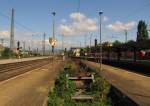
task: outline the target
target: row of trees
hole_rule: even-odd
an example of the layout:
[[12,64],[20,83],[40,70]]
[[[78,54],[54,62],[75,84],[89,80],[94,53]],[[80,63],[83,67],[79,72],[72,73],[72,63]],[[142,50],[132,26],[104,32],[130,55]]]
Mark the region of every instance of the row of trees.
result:
[[[130,50],[134,48],[136,48],[136,50],[149,49],[150,49],[150,41],[148,33],[149,29],[148,31],[147,24],[144,22],[146,21],[140,20],[137,27],[137,36],[136,41],[131,40],[127,41],[129,42],[123,43],[117,40],[113,42],[111,46],[113,45],[114,50],[115,49],[119,47],[120,48],[122,49],[120,50],[125,50],[129,49],[127,50],[131,49]],[[97,39],[95,39],[95,46],[91,47],[92,48],[88,47],[83,49],[81,49],[81,54],[84,54],[86,52],[94,52],[99,50],[99,45],[97,43]],[[108,42],[104,42],[103,45],[104,50],[106,47],[106,50],[109,49],[110,43]]]
[[136,41],[131,40],[127,41],[129,42],[123,43],[117,40],[114,42],[113,43],[114,48],[115,47],[119,47],[119,46],[123,47],[130,48],[134,47],[140,50],[141,49],[150,49],[150,41],[148,31],[149,31],[147,27],[147,24],[144,22],[146,21],[140,20],[137,27],[137,36]]

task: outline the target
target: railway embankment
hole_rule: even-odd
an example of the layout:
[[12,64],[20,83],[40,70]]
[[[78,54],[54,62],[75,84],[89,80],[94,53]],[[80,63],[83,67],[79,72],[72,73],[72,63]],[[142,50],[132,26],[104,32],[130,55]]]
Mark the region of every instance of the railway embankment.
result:
[[133,105],[131,106],[136,106],[138,105],[127,96],[114,86],[110,83],[103,77],[100,74],[97,70],[96,68],[92,68],[85,64],[84,62],[78,61],[74,62],[70,61],[65,65],[64,69],[61,70],[59,75],[55,82],[55,85],[53,89],[51,89],[49,93],[48,106],[93,106],[125,106],[129,105],[127,106]]
[[[145,106],[149,106],[150,104],[150,87],[149,83],[150,81],[150,77],[139,74],[122,69],[103,64],[102,67],[103,70],[102,71],[98,70],[101,68],[100,67],[99,63],[83,60],[82,61],[82,62],[92,69],[95,70],[97,70],[98,73],[99,71],[100,76],[101,76],[109,82],[112,86],[112,90],[114,95],[115,93],[114,98],[120,97],[118,98],[122,99],[118,102],[122,103],[124,101],[125,103],[129,103],[129,106],[130,106],[132,102],[133,104],[132,106],[135,104],[136,105]],[[119,95],[117,96],[115,95]]]
[[70,61],[65,65],[64,69],[61,70],[59,75],[55,82],[55,85],[53,89],[51,89],[49,93],[48,106],[102,106],[100,105],[106,106],[110,106],[110,102],[111,104],[109,97],[107,96],[109,92],[110,88],[109,82],[108,84],[107,81],[100,77],[96,74],[90,70],[89,70],[84,67],[79,63],[75,63],[71,61]]

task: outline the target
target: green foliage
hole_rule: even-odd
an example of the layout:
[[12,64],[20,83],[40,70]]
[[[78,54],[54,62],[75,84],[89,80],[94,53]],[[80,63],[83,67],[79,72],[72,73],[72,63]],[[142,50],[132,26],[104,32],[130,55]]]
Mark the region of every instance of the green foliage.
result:
[[92,86],[92,91],[97,91],[104,92],[108,93],[109,91],[110,85],[109,85],[107,81],[106,83],[106,80],[100,77],[97,77],[95,80],[95,81]]
[[11,50],[9,48],[5,48],[3,52],[2,53],[2,58],[9,58],[12,54]]
[[75,92],[75,88],[76,88],[74,83],[73,82],[68,80],[66,76],[66,74],[71,73],[73,72],[71,71],[76,70],[73,68],[75,68],[73,63],[71,61],[69,64],[65,65],[65,70],[61,71],[59,75],[59,79],[58,77],[55,82],[55,87],[52,92],[51,90],[49,94],[48,106],[72,106],[70,105],[66,105],[68,104],[72,104],[71,97]]
[[145,40],[149,38],[148,35],[147,25],[146,25],[145,21],[141,20],[140,20],[138,24],[138,28],[136,29],[138,29],[137,36],[137,40],[138,42],[141,41]]
[[75,84],[71,81],[69,81],[66,77],[65,71],[64,73],[62,72],[61,72],[60,76],[57,80],[56,78],[55,85],[55,89],[54,89],[57,95],[64,98],[70,98],[71,94],[74,94],[75,90]]
[[120,41],[117,40],[113,42],[113,46],[118,46],[122,44]]
[[67,79],[66,74],[68,74],[68,73],[73,75],[75,72],[75,71],[77,68],[75,64],[76,63],[70,62],[67,65],[66,63],[64,70],[61,71],[58,78],[57,78],[55,82],[55,86],[53,90],[49,92],[48,106],[110,106],[110,103],[107,97],[108,91],[109,93],[110,86],[104,79],[99,77],[100,76],[96,76],[95,83],[94,81],[93,86],[90,92],[87,93],[92,94],[95,98],[93,102],[77,102],[71,99],[71,96],[74,95],[76,91],[76,87],[74,82]]
[[66,64],[64,68],[64,72],[62,73],[67,74],[69,74],[71,76],[74,74],[77,69],[77,68],[74,62],[70,61],[69,60],[68,64]]
[[63,106],[64,102],[64,100],[58,96],[57,96],[55,92],[51,92],[49,93],[48,106]]

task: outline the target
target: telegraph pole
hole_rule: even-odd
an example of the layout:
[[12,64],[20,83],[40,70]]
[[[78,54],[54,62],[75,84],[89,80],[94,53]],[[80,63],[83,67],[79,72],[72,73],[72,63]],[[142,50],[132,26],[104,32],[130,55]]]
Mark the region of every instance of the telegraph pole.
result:
[[64,50],[64,36],[62,34],[62,53]]
[[44,32],[43,36],[43,40],[42,44],[43,48],[43,57],[45,54],[45,40],[46,34]]
[[53,22],[53,37],[49,39],[50,43],[52,47],[52,67],[53,71],[55,71],[54,60],[54,47],[56,42],[55,37],[55,17],[56,13],[54,12],[52,12],[53,20],[52,24]]
[[101,11],[99,12],[100,24],[100,71],[102,71],[102,40],[101,31],[102,33],[101,29],[102,25],[101,26],[102,20],[102,16],[103,12]]
[[26,42],[25,41],[21,42],[23,43],[23,51],[25,51],[26,46]]
[[90,49],[91,47],[91,46],[92,34],[90,34]]
[[128,33],[126,29],[125,31],[125,43],[127,43],[127,37]]
[[12,9],[11,12],[11,20],[10,33],[10,49],[11,51],[14,47],[14,9]]
[[[55,17],[56,13],[54,12],[52,12],[53,18],[53,39],[55,39]],[[52,45],[52,52],[54,56],[54,46],[56,45]]]
[[84,35],[85,39],[85,49],[86,47],[86,35]]
[[33,38],[34,35],[32,34],[31,44],[31,48],[32,54],[34,50],[32,49],[34,49],[34,45]]
[[91,46],[92,34],[90,34],[90,48],[89,53],[91,53]]
[[37,55],[38,55],[38,51],[39,51],[37,47],[36,53],[37,51]]

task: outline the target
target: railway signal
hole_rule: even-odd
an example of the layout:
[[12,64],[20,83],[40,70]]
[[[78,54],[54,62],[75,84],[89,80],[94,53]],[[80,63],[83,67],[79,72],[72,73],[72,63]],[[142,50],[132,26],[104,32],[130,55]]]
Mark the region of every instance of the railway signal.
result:
[[56,45],[57,41],[55,38],[50,37],[49,40],[49,42],[52,47],[52,54],[54,51],[54,46]]
[[54,55],[54,46],[56,45],[55,32],[55,18],[56,12],[52,12],[53,18],[53,36],[49,38],[49,43],[51,44],[52,48],[52,52]]
[[20,42],[18,40],[17,45],[17,50],[21,49],[20,48]]

